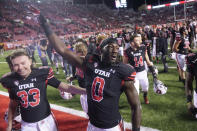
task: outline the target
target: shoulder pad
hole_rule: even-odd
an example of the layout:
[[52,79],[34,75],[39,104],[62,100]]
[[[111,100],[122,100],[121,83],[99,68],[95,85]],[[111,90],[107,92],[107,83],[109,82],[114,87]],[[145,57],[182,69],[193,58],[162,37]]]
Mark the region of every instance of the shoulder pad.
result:
[[128,81],[129,80],[134,80],[136,75],[136,72],[134,68],[132,68],[134,67],[128,64],[120,64],[119,68],[118,69],[120,70],[118,70],[123,79],[124,80]]

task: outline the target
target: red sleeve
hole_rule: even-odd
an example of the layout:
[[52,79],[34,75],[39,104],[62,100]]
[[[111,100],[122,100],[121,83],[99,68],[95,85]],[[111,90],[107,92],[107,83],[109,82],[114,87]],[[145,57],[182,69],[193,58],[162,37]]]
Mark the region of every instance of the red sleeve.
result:
[[49,71],[46,82],[46,84],[48,84],[56,88],[58,88],[61,82],[62,81],[60,81],[54,77],[54,73],[52,68],[50,68]]

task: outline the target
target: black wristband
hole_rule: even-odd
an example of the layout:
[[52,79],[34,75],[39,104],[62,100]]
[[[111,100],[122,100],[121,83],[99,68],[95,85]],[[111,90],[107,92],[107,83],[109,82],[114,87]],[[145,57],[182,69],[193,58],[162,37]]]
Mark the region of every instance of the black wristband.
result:
[[140,131],[140,128],[132,128],[132,131]]
[[189,95],[187,97],[187,103],[192,102],[192,97],[193,96]]

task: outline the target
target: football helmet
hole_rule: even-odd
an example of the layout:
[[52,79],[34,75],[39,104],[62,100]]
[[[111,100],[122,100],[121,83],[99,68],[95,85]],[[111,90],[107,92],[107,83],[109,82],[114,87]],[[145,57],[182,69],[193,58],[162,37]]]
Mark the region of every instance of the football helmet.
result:
[[153,88],[154,92],[161,95],[166,94],[167,90],[167,88],[162,81],[158,80],[154,80]]
[[65,100],[69,100],[73,98],[73,95],[70,93],[62,91],[59,90],[60,94],[61,97]]
[[170,59],[176,60],[176,53],[174,52],[172,53],[170,53],[169,56]]

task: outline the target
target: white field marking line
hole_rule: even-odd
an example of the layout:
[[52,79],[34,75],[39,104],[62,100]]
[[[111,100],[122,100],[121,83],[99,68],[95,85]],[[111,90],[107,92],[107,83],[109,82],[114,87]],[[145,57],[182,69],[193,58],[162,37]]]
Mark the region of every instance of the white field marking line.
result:
[[[85,118],[89,119],[88,118],[85,112],[77,110],[71,108],[63,107],[58,105],[52,104],[50,104],[51,108],[56,110],[71,114],[77,116]],[[159,131],[158,129],[148,128],[150,127],[145,127],[141,126],[140,129],[142,131]],[[127,129],[131,129],[132,126],[131,123],[125,122],[124,120],[124,127]],[[0,95],[3,95],[8,97],[9,96],[7,92],[0,91]]]

